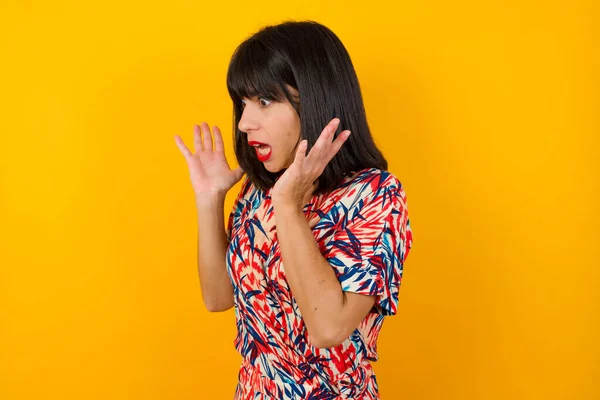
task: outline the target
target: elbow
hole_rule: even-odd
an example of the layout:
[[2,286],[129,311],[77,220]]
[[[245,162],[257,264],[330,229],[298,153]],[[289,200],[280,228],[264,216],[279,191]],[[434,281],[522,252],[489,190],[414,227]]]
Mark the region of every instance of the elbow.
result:
[[206,310],[211,313],[220,312],[222,312],[226,310],[227,309],[211,306],[206,306]]
[[208,302],[205,300],[204,302],[206,310],[212,313],[217,312],[222,312],[226,311],[230,309],[234,306],[233,301],[229,302],[220,302],[216,301]]
[[317,342],[313,342],[313,347],[320,349],[330,349],[335,347],[342,343],[343,342],[333,341],[319,341]]
[[309,333],[309,341],[312,346],[316,348],[325,349],[330,349],[335,347],[343,343],[348,336],[343,334],[340,329],[328,328],[314,334]]
[[212,312],[210,313],[219,312],[223,312],[228,310],[233,307],[231,306],[209,306],[207,305],[206,307],[207,311]]

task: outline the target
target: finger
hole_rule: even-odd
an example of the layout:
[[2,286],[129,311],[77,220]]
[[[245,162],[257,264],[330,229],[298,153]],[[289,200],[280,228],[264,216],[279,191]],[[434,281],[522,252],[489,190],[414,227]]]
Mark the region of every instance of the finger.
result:
[[196,125],[194,125],[194,152],[197,153],[202,150],[202,144],[201,137],[200,126]]
[[327,144],[331,143],[333,137],[340,123],[340,119],[338,118],[333,118],[327,125],[324,129],[321,135],[321,136],[325,137],[323,139]]
[[176,134],[175,139],[176,143],[181,152],[186,158],[186,159],[191,156],[193,155],[185,145],[182,139],[177,135]]
[[224,146],[222,136],[220,131],[218,127],[217,126],[213,126],[214,140],[215,147],[215,151],[220,152],[224,152]]
[[340,118],[334,118],[328,123],[321,133],[317,141],[313,147],[312,147],[307,159],[318,159],[326,157],[328,153],[327,149],[328,149],[337,128],[340,122]]
[[332,133],[334,133],[340,123],[340,119],[336,117],[337,118],[333,118],[328,124],[327,128],[331,130]]
[[246,172],[241,168],[243,167],[238,166],[234,171],[236,179],[236,182],[238,182],[244,174]]
[[203,121],[202,125],[203,139],[203,151],[212,151],[213,149],[213,144],[212,135],[210,131],[209,125]]
[[347,140],[351,133],[350,129],[345,131],[341,132],[336,139],[332,144],[329,158],[328,158],[327,162],[333,158],[338,152],[341,148],[346,140]]
[[307,144],[307,140],[302,140],[298,146],[295,157],[294,162],[298,167],[302,167],[304,159],[306,155]]
[[336,130],[340,123],[340,119],[338,118],[333,118],[324,129],[321,134],[322,139],[318,138],[323,142],[321,146],[322,147],[327,147],[332,142],[332,138],[333,138]]

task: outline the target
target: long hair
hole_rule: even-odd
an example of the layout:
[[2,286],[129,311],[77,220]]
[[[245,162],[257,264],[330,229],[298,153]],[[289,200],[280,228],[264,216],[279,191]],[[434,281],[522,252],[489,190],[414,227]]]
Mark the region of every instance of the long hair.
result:
[[[246,133],[239,130],[238,125],[243,112],[241,99],[258,96],[277,101],[287,99],[299,115],[301,131],[297,146],[302,140],[307,139],[307,154],[316,142],[325,126],[336,116],[341,120],[333,138],[348,128],[352,133],[326,167],[318,180],[315,194],[327,193],[335,189],[344,177],[352,172],[368,168],[388,169],[387,161],[374,142],[368,124],[358,79],[348,52],[338,37],[328,28],[314,21],[287,21],[277,25],[265,26],[241,43],[233,53],[227,73],[227,88],[233,103],[234,150],[238,162],[257,188],[266,190],[274,185],[277,179],[284,171],[272,173],[257,159],[255,150],[248,145]],[[286,84],[298,91],[299,98],[292,96]]]

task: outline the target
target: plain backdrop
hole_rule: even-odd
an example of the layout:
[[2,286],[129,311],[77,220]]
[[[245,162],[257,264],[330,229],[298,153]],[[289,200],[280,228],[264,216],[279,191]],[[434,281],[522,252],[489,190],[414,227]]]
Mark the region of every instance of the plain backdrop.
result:
[[[0,399],[32,399],[232,399],[241,357],[234,351],[235,311],[211,315],[203,307],[196,268],[197,224],[193,194],[185,161],[173,139],[177,133],[191,147],[193,125],[205,121],[222,129],[229,163],[237,167],[232,148],[232,106],[224,84],[228,63],[235,46],[263,25],[312,18],[332,29],[347,47],[357,71],[373,136],[406,190],[414,244],[405,266],[397,316],[386,319],[379,342],[380,361],[375,366],[383,400],[600,399],[599,303],[599,98],[597,29],[591,24],[600,17],[594,1],[496,1],[360,2],[356,1],[292,2],[112,1],[97,2],[61,1],[11,1],[0,6],[1,82],[0,185]],[[227,194],[226,213],[230,211],[239,184]]]

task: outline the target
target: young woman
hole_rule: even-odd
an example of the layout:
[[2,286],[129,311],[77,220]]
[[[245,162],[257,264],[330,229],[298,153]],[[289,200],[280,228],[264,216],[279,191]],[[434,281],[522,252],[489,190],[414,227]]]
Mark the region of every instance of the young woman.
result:
[[[375,144],[368,126],[357,76],[345,47],[331,30],[313,21],[290,22],[264,27],[239,45],[232,57],[227,76],[227,88],[233,101],[235,153],[240,167],[232,170],[225,158],[220,130],[205,123],[195,127],[193,154],[178,135],[175,139],[188,164],[199,217],[198,267],[204,304],[211,311],[224,311],[234,306],[238,333],[234,343],[242,358],[235,399],[379,399],[377,382],[370,362],[377,360],[376,343],[385,315],[396,315],[403,265],[413,243],[405,192],[399,180],[387,170],[387,162]],[[224,194],[240,180],[246,174],[225,228],[224,223]]]

